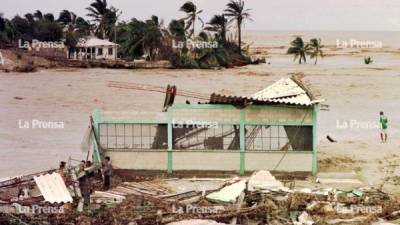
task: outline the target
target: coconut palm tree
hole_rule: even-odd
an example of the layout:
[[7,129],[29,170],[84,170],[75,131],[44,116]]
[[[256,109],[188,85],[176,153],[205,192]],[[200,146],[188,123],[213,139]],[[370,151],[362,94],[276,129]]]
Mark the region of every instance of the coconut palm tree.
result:
[[64,29],[63,30],[65,41],[66,46],[68,46],[70,53],[73,53],[78,42],[79,38],[81,38],[90,34],[90,24],[89,22],[84,20],[82,17],[78,17],[76,14],[72,12],[67,10],[63,10],[60,14],[58,19],[57,20],[58,23],[62,25]]
[[107,0],[94,0],[96,1],[92,3],[91,2],[90,7],[85,8],[90,12],[86,15],[90,17],[91,17],[93,21],[97,23],[96,32],[97,36],[101,38],[105,38],[112,39],[114,35],[112,35],[115,30],[115,25],[117,21],[120,14],[119,10],[113,7],[108,7]]
[[160,47],[161,47],[164,29],[161,27],[163,27],[163,23],[162,19],[161,22],[157,16],[153,15],[151,18],[145,21],[146,25],[146,31],[144,35],[142,40],[143,48],[148,55],[150,60],[152,61],[156,60],[156,58],[159,52]]
[[315,39],[311,39],[309,44],[307,44],[308,54],[309,54],[311,59],[315,58],[315,63],[313,64],[317,64],[318,58],[319,55],[322,59],[323,57],[323,53],[322,48],[325,46],[321,45],[321,39],[319,39],[313,38]]
[[245,9],[243,0],[230,0],[230,1],[226,6],[228,7],[223,11],[225,11],[225,15],[231,18],[230,21],[236,21],[237,26],[238,38],[238,45],[240,55],[242,53],[241,44],[241,39],[242,41],[241,34],[242,36],[241,31],[243,23],[246,19],[251,21],[250,14],[250,9]]
[[183,41],[186,39],[185,30],[185,25],[183,20],[173,20],[169,23],[168,28],[169,32],[178,40]]
[[204,26],[204,22],[203,21],[199,16],[203,11],[204,10],[198,10],[196,5],[192,2],[191,1],[187,1],[181,6],[180,11],[184,12],[188,15],[186,17],[181,20],[184,20],[186,23],[185,30],[189,30],[190,28],[189,34],[189,38],[192,37],[193,34],[195,34],[195,24],[198,19],[202,24],[202,28]]
[[287,54],[294,54],[294,61],[296,61],[298,57],[299,59],[299,64],[306,63],[306,54],[307,54],[309,50],[309,46],[305,44],[302,38],[300,37],[296,37],[296,39],[291,42],[291,47],[287,50]]
[[89,35],[91,26],[89,22],[78,16],[74,13],[70,11],[66,10],[63,10],[60,14],[58,19],[57,20],[64,28],[66,30],[72,31],[80,36],[87,35]]
[[212,32],[217,32],[222,42],[222,43],[226,43],[226,35],[228,27],[228,21],[225,17],[224,15],[214,15],[208,23],[209,26],[206,27],[205,30],[214,31]]

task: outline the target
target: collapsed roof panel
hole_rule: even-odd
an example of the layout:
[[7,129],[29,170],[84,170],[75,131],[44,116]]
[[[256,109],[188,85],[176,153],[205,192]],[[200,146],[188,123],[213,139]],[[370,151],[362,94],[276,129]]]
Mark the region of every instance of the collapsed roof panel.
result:
[[34,179],[38,187],[46,202],[55,203],[64,203],[71,202],[73,201],[71,195],[66,186],[64,181],[59,173],[51,173],[53,174],[48,174],[39,176],[35,176]]
[[298,79],[293,77],[291,78],[283,78],[279,80],[271,85],[256,93],[250,96],[230,96],[218,94],[213,93],[210,98],[210,104],[248,104],[252,103],[257,104],[285,104],[298,105],[309,106],[317,103],[321,100],[316,100],[311,91],[307,86]]

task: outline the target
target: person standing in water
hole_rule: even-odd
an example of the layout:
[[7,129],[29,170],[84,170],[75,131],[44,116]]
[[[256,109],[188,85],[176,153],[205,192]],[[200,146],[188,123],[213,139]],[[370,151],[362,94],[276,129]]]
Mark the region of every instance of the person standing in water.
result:
[[387,142],[387,133],[388,123],[388,119],[382,110],[380,113],[380,132],[381,142],[383,143]]

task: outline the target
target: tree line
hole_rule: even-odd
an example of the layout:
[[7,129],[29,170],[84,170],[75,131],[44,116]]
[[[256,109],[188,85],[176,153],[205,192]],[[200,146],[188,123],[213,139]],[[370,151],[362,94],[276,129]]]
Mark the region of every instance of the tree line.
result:
[[[11,19],[7,19],[0,13],[0,42],[7,45],[16,46],[18,40],[29,41],[36,39],[40,41],[63,41],[70,51],[74,51],[79,39],[92,35],[115,42],[119,45],[119,57],[126,59],[135,59],[145,55],[148,60],[169,59],[178,66],[185,67],[227,66],[234,61],[246,62],[250,61],[242,52],[242,29],[245,21],[250,19],[250,9],[246,8],[243,0],[230,0],[219,15],[214,15],[208,22],[204,22],[202,15],[203,10],[198,8],[192,1],[185,2],[178,10],[185,14],[184,18],[173,19],[168,25],[164,25],[163,20],[154,15],[144,21],[134,18],[128,21],[119,21],[120,10],[112,6],[105,0],[96,0],[87,7],[87,19],[77,15],[73,12],[68,10],[63,10],[57,17],[50,13],[44,13],[39,10],[33,13],[28,13],[23,16],[16,15]],[[198,49],[200,48],[191,49],[185,48],[188,40],[215,42],[219,43],[217,48]],[[177,50],[172,47],[174,42],[185,42],[185,47]],[[238,40],[226,37],[233,28]],[[200,26],[201,30],[195,31]]]

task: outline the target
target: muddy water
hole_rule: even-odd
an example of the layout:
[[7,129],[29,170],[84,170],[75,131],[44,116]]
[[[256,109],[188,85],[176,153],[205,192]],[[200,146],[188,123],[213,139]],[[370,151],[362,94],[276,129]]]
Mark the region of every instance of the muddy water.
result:
[[[0,148],[1,152],[0,177],[11,176],[56,167],[59,161],[70,158],[81,159],[86,156],[80,152],[79,148],[85,129],[89,122],[89,115],[95,109],[111,111],[160,111],[165,97],[160,93],[111,88],[106,86],[107,81],[124,81],[164,86],[174,83],[179,88],[206,94],[214,92],[228,94],[249,95],[263,88],[279,78],[287,76],[292,73],[304,73],[314,89],[318,90],[329,105],[331,111],[321,111],[318,124],[319,140],[325,143],[325,136],[329,135],[343,142],[361,141],[367,144],[379,142],[377,124],[380,109],[385,111],[389,118],[389,133],[390,141],[387,145],[393,151],[399,146],[400,126],[400,91],[397,91],[400,83],[400,53],[389,44],[383,49],[363,50],[338,50],[333,48],[329,50],[332,55],[320,60],[319,64],[299,65],[293,62],[292,57],[284,54],[287,49],[269,49],[269,47],[284,45],[291,37],[286,33],[269,34],[254,34],[254,40],[266,51],[270,51],[267,60],[268,64],[233,69],[213,70],[108,70],[104,69],[44,70],[30,74],[0,73]],[[365,54],[372,56],[377,63],[367,66],[362,63]],[[335,38],[329,36],[327,45],[335,45]],[[176,102],[184,102],[187,98],[177,97]],[[356,152],[363,149],[362,145],[354,147]],[[352,34],[346,34],[342,39],[350,39]],[[370,39],[380,38],[374,35]],[[189,101],[198,102],[194,98]]]

